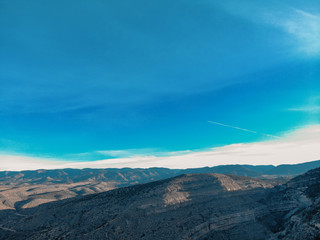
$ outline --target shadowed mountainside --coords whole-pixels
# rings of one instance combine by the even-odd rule
[[[213,239],[217,240],[228,239],[315,239],[319,238],[320,167],[291,180],[286,184],[273,188],[272,184],[260,179],[220,174],[189,174],[151,183],[116,189],[111,191],[44,204],[36,208],[26,209],[16,212],[8,210],[0,211],[0,216],[6,214],[7,218],[1,218],[0,224],[0,238],[7,239]]]

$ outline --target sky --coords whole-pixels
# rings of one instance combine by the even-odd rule
[[[46,1],[0,0],[0,170],[72,167],[146,167],[159,166],[175,168],[210,166],[221,164],[274,164],[303,162],[320,159],[320,2],[316,0],[292,0],[248,1],[180,0],[172,1],[162,0],[110,1],[94,0]],[[235,152],[243,152],[240,158]]]

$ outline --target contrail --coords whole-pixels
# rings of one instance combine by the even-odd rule
[[[262,133],[246,129],[238,127],[225,124],[219,123],[220,122],[207,121],[210,123],[223,126],[236,129],[244,131],[253,133],[262,135],[266,136],[280,139],[280,137],[273,135]]]

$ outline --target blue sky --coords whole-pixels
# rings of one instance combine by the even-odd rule
[[[205,0],[193,1],[186,0],[168,1],[126,0],[118,1],[81,1],[0,0],[0,43],[1,47],[0,72],[0,153],[84,161],[145,155],[167,156],[177,151],[201,151],[209,148],[239,143],[248,143],[271,140],[266,136],[207,123],[213,121],[278,136],[298,128],[319,124],[320,104],[320,4],[318,0],[245,1],[227,0],[222,2]]]

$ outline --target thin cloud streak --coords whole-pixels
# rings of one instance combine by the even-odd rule
[[[210,123],[223,126],[235,129],[244,131],[253,133],[266,136],[280,139],[280,137],[273,135],[262,133],[251,130],[250,130],[243,128],[238,127],[229,125],[216,122],[211,121],[207,121]]]
[[[303,107],[293,108],[289,108],[288,111],[303,112],[315,113],[315,114],[320,112],[320,106],[305,106]]]

